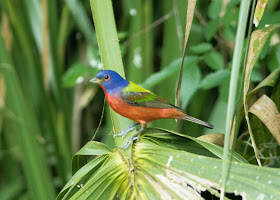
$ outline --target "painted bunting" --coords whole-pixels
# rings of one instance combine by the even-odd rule
[[[141,124],[141,128],[132,136],[124,146],[124,147],[128,146],[130,142],[138,138],[138,134],[142,132],[147,127],[147,123],[155,120],[162,119],[181,119],[193,122],[201,125],[211,129],[213,128],[213,125],[185,114],[182,109],[173,105],[169,102],[161,97],[151,92],[132,82],[126,80],[121,77],[117,72],[110,70],[102,70],[89,82],[98,83],[105,93],[106,99],[109,105],[114,111],[123,116],[137,122],[135,125],[129,126],[126,130],[119,133],[113,136],[124,136],[132,130],[136,128],[136,125]]]

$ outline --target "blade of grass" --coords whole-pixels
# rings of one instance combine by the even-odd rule
[[[132,79],[134,83],[138,83],[144,80],[143,59],[143,54],[144,50],[142,46],[143,42],[142,41],[143,35],[140,36],[132,39],[128,47],[127,64],[127,71],[128,71],[127,75],[131,81]],[[129,27],[129,35],[133,35],[136,33],[141,31],[142,27],[142,17],[143,13],[142,8],[142,1],[140,0],[130,2],[126,1],[127,6],[129,11],[130,10],[134,10],[136,14],[130,14]]]
[[[225,189],[229,166],[228,157],[227,158],[228,151],[230,134],[234,111],[236,106],[235,99],[237,88],[237,84],[240,66],[242,54],[242,50],[244,41],[246,26],[249,10],[250,1],[242,0],[241,3],[238,23],[235,48],[234,49],[233,57],[233,61],[231,73],[230,86],[228,102],[227,110],[226,123],[225,133],[224,152],[223,157],[222,176],[221,191],[221,195],[220,199],[223,200],[224,198]]]
[[[134,37],[129,44],[128,55],[128,75],[129,79],[136,83],[139,83],[146,79],[150,74],[153,68],[152,66],[153,62],[153,45],[152,30],[146,31],[142,34],[137,37]],[[129,10],[133,9],[136,10],[136,14],[131,16],[130,17],[130,35],[134,35],[145,30],[145,28],[152,24],[152,3],[150,0],[140,1],[135,1],[126,3]]]
[[[21,72],[19,78],[25,78],[26,84],[22,86],[25,90],[26,96],[32,103],[37,109],[38,105],[38,102],[40,102],[39,98],[41,93],[43,93],[43,86],[40,81],[42,77],[41,76],[40,68],[36,66],[38,66],[39,62],[39,56],[35,50],[34,52],[34,46],[31,32],[25,24],[29,22],[25,18],[24,12],[19,12],[18,6],[23,6],[23,2],[17,3],[16,4],[14,0],[10,1],[5,1],[5,5],[9,16],[9,19],[14,31],[14,33],[18,41],[16,45],[21,49],[21,57],[23,55],[26,66]],[[38,57],[34,59],[34,53]],[[17,59],[15,62],[15,68],[17,65]]]
[[[13,65],[18,72],[18,77],[20,81],[26,100],[29,104],[31,110],[34,110],[34,115],[45,123],[38,123],[42,132],[40,132],[46,140],[54,142],[57,154],[53,154],[57,159],[59,163],[58,166],[59,172],[65,180],[69,171],[65,170],[65,166],[68,166],[71,161],[70,145],[68,141],[70,137],[69,137],[63,132],[64,136],[62,141],[57,140],[57,135],[60,130],[65,130],[64,125],[57,123],[57,115],[54,103],[52,102],[50,97],[45,92],[43,84],[42,72],[41,67],[40,52],[37,48],[33,40],[33,35],[28,25],[29,24],[27,15],[19,9],[24,8],[23,1],[17,2],[13,1],[4,1],[5,7],[9,16],[10,22],[13,27],[13,33],[15,38],[17,38],[17,43],[14,43],[15,47],[13,49],[14,59]],[[66,106],[66,104],[57,100],[58,107]],[[60,93],[54,86],[53,88],[56,98]],[[64,144],[63,147],[67,146],[67,149],[63,148],[60,144]],[[67,152],[67,158],[62,156]],[[39,26],[43,26],[40,23]]]
[[[31,28],[37,47],[41,53],[42,50],[42,25],[41,27],[42,21],[42,11],[40,3],[40,1],[32,0],[23,0],[24,3],[28,12],[27,12],[31,26]]]
[[[69,18],[70,12],[68,7],[66,6],[65,5],[62,9],[62,12],[59,24],[58,39],[57,39],[58,57],[58,61],[59,71],[62,71],[64,64],[65,58],[64,60],[65,49],[67,38],[67,37],[69,33],[68,29],[69,23]]]
[[[64,0],[67,5],[69,8],[73,16],[76,21],[77,25],[81,30],[85,36],[88,41],[92,44],[95,44],[96,42],[94,31],[86,14],[82,5],[81,1],[77,0]]]
[[[42,5],[41,9],[42,13],[42,24],[41,22],[42,30],[42,45],[41,58],[43,77],[44,85],[46,90],[49,90],[49,84],[50,74],[49,76],[50,68],[52,63],[50,51],[49,35],[48,28],[48,11],[47,0],[43,0],[41,1]]]
[[[27,179],[27,185],[34,200],[35,199],[54,199],[55,193],[51,179],[50,173],[47,168],[47,164],[43,152],[43,148],[40,148],[39,144],[35,137],[39,133],[39,129],[37,126],[38,122],[36,120],[32,110],[28,109],[25,98],[24,98],[18,79],[12,66],[12,62],[10,57],[5,48],[4,41],[0,33],[0,46],[2,47],[0,50],[0,72],[4,74],[5,80],[6,92],[6,104],[9,111],[16,117],[9,119],[5,119],[5,127],[6,131],[15,133],[16,139],[19,144],[23,167],[26,179]]]
[[[153,43],[154,45],[153,32],[151,31],[144,33],[142,38],[143,44],[142,44],[144,52],[143,53],[143,59],[144,73],[143,73],[145,78],[149,76],[152,73],[153,69],[153,62],[154,52]],[[143,27],[146,27],[152,23],[153,17],[153,2],[149,0],[145,0],[143,3],[143,8],[142,6],[143,12],[142,20],[143,22]]]
[[[236,114],[233,119],[233,122],[234,128],[231,129],[231,133],[229,141],[229,147],[230,149],[234,149],[235,145],[235,139],[238,131],[236,130],[239,130],[239,123],[240,121],[243,117],[243,114],[240,113],[240,110],[242,102],[239,102],[237,106],[237,109]],[[249,27],[247,33],[248,31],[248,38],[252,38],[251,37],[253,25],[253,15],[251,14],[249,22]],[[243,63],[244,66],[246,66],[246,64],[248,57],[249,46],[250,40],[248,39],[246,42],[246,48],[245,46],[246,51],[245,56]],[[253,13],[255,9],[256,3],[257,0],[253,0],[252,4],[251,5],[251,13]],[[258,154],[256,154],[256,158],[258,159]],[[244,70],[242,73],[243,77],[244,75]],[[254,145],[254,140],[252,141],[253,145]],[[242,117],[240,117],[241,115]]]
[[[59,45],[60,33],[61,29],[66,32],[64,25],[61,28],[58,24],[58,20],[59,22],[57,11],[60,8],[56,0],[48,0],[46,7],[47,11],[45,15],[46,15],[47,19],[43,19],[48,21],[48,25],[47,30],[43,29],[45,37],[47,37],[43,39],[48,41],[47,45],[49,49],[49,56],[48,56],[50,68],[49,77],[49,83],[55,98],[54,104],[58,105],[55,114],[58,120],[53,122],[55,124],[57,135],[59,135],[62,140],[57,142],[56,148],[61,148],[61,146],[65,147],[61,149],[61,153],[64,154],[64,159],[68,166],[71,161],[71,138],[72,134],[71,130],[72,122],[72,111],[68,108],[72,106],[72,102],[67,100],[66,91],[63,90],[61,82],[62,76],[62,70],[64,66],[59,62],[65,58],[64,54],[60,55],[58,50],[61,46]],[[65,9],[67,13],[65,18],[67,23],[69,11],[68,9]],[[65,34],[62,40],[66,40],[67,34]],[[60,28],[59,34],[57,30]],[[55,122],[59,121],[59,123]],[[65,46],[61,47],[64,48]],[[66,6],[63,7],[66,8]],[[65,43],[62,44],[65,45]]]

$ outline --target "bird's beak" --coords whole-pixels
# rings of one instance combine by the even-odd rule
[[[93,78],[88,82],[97,83],[95,84],[100,84],[101,82],[101,80],[95,77]]]

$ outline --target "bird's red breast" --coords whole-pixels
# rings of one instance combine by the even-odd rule
[[[106,89],[103,88],[104,91],[106,96],[107,101],[109,105],[113,110],[121,115],[134,121],[136,121],[142,124],[160,119],[164,119],[171,118],[178,119],[183,116],[185,115],[185,114],[173,108],[154,108],[135,106],[130,105],[121,99],[120,94],[111,94],[107,93]]]

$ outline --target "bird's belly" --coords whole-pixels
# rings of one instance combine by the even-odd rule
[[[130,119],[141,123],[144,122],[150,122],[158,119],[173,118],[178,118],[178,114],[182,112],[180,112],[172,108],[153,108],[136,106],[132,106],[128,104],[121,99],[117,97],[107,96],[106,98],[108,103],[113,110],[123,116]]]

